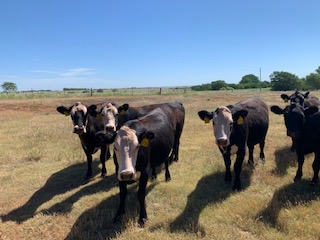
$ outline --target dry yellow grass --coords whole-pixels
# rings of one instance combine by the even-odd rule
[[[197,112],[203,109],[214,110],[217,106],[231,104],[254,95],[259,96],[270,106],[274,104],[285,106],[281,99],[279,92],[205,92],[201,93],[159,96],[120,96],[78,99],[74,98],[10,100],[0,100],[0,151],[0,213],[1,217],[0,232],[0,239],[198,239],[319,239],[320,233],[319,223],[320,191],[319,186],[310,186],[308,182],[313,174],[311,166],[313,159],[312,154],[305,160],[303,181],[296,183],[292,183],[296,170],[296,156],[289,151],[291,142],[286,136],[282,117],[270,112],[270,125],[265,149],[266,161],[264,165],[258,163],[258,151],[255,151],[256,166],[253,170],[244,163],[242,176],[243,192],[231,192],[231,184],[224,182],[224,164],[221,155],[213,141],[212,126],[204,123],[197,117]],[[100,179],[99,155],[95,154],[93,168],[96,175],[93,181],[85,184],[86,159],[76,135],[72,133],[71,121],[55,111],[55,107],[62,104],[67,105],[79,100],[90,103],[103,101],[107,99],[120,103],[127,102],[134,106],[178,100],[182,102],[186,109],[186,119],[181,141],[180,160],[170,166],[172,181],[167,183],[164,179],[164,173],[160,173],[156,182],[149,182],[147,187],[148,193],[146,200],[149,220],[143,230],[137,226],[138,208],[136,197],[137,184],[130,186],[126,206],[127,212],[122,224],[113,224],[112,220],[118,207],[119,193],[112,160],[107,162],[108,178]],[[315,96],[320,96],[316,91]]]

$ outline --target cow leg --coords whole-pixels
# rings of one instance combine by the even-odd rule
[[[253,153],[254,151],[254,145],[250,146],[248,146],[249,154],[248,164],[252,166],[254,165]]]
[[[298,181],[302,178],[303,172],[302,174],[302,169],[304,161],[304,155],[301,153],[297,153],[298,159],[298,167],[295,178],[294,177],[294,182]]]
[[[113,221],[115,223],[121,220],[123,215],[125,214],[125,201],[127,194],[127,183],[123,181],[119,181],[120,197],[120,202],[118,210],[116,215]]]
[[[145,223],[147,220],[147,215],[145,203],[146,189],[146,187],[148,179],[148,175],[147,171],[142,171],[141,174],[139,182],[139,188],[137,194],[138,199],[140,207],[140,211],[138,223],[140,227],[144,227]]]
[[[169,170],[169,160],[171,159],[167,158],[165,162],[165,177],[166,181],[170,181],[171,180],[171,176]]]
[[[231,172],[231,159],[230,154],[223,154],[224,161],[226,169],[225,177],[225,181],[231,181],[232,177]]]
[[[293,137],[292,140],[292,145],[290,151],[293,152],[295,151],[295,142]]]
[[[107,172],[105,164],[106,160],[106,151],[109,150],[109,146],[105,147],[107,146],[102,146],[101,148],[100,157],[100,161],[102,165],[101,173],[101,177],[105,177]]]
[[[151,180],[154,181],[157,179],[156,167],[154,166],[152,166],[152,173]]]
[[[264,141],[259,144],[260,150],[260,159],[263,161],[265,161],[264,146],[265,148],[265,141]]]
[[[319,179],[318,174],[319,176],[320,162],[320,156],[319,156],[320,154],[317,153],[316,152],[315,157],[314,161],[312,165],[314,173],[314,174],[313,178],[311,182],[313,183],[311,184],[316,184],[314,185],[318,184]]]
[[[107,147],[106,158],[106,160],[109,160],[111,156],[110,149],[110,145],[109,144],[105,147]]]
[[[87,171],[85,179],[87,180],[91,178],[93,174],[92,169],[92,154],[88,152],[86,148],[82,145],[82,147],[86,155],[87,159]]]
[[[234,165],[235,177],[233,188],[233,190],[241,190],[241,184],[240,177],[241,173],[242,165],[245,155],[245,148],[243,147],[238,149],[237,154],[236,160]]]
[[[118,174],[119,166],[117,160],[116,154],[114,152],[113,156],[115,167],[115,174],[117,175]]]

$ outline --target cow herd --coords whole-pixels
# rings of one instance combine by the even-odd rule
[[[80,102],[67,107],[63,106],[56,107],[58,112],[71,117],[73,124],[73,132],[78,134],[82,147],[87,157],[87,169],[86,178],[90,179],[92,175],[92,155],[100,149],[100,160],[102,165],[101,176],[103,177],[108,173],[104,162],[111,158],[109,145],[113,145],[113,156],[116,174],[119,181],[120,201],[118,210],[113,222],[119,221],[125,213],[125,201],[127,193],[127,185],[137,181],[139,186],[137,194],[140,207],[138,224],[143,227],[147,219],[147,215],[145,203],[146,187],[149,177],[148,173],[151,169],[151,179],[157,179],[156,167],[164,164],[166,182],[171,179],[169,165],[174,161],[178,161],[180,140],[184,125],[185,117],[185,110],[183,104],[179,102],[170,102],[137,107],[133,107],[128,104],[119,105],[113,102],[106,102],[88,106]],[[257,97],[253,97],[229,106],[220,106],[213,111],[202,110],[198,112],[200,119],[207,123],[212,122],[215,141],[223,157],[226,169],[225,176],[225,181],[231,181],[232,177],[231,170],[231,155],[236,154],[236,159],[234,165],[235,178],[233,184],[233,190],[241,190],[241,170],[247,146],[249,151],[248,164],[254,165],[253,154],[254,146],[259,144],[260,152],[260,158],[263,162],[265,158],[264,149],[265,141],[269,125],[269,115],[267,105]],[[271,111],[276,114],[283,114],[288,136],[292,138],[292,151],[296,151],[298,162],[298,168],[294,181],[301,179],[302,175],[302,168],[305,154],[315,153],[315,158],[312,166],[314,173],[311,183],[317,184],[320,165],[320,100],[308,93],[303,94],[297,91],[290,96],[282,94],[281,98],[290,103],[283,109],[277,106],[271,106]]]

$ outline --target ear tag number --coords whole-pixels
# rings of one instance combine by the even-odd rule
[[[284,99],[284,102],[288,102],[288,99]]]
[[[127,110],[122,109],[120,112],[120,115],[125,115],[126,111]]]
[[[242,125],[244,122],[244,120],[242,116],[238,116],[240,117],[238,118],[237,123],[238,125]]]
[[[64,111],[64,115],[67,116],[69,115],[69,112],[68,111]]]
[[[149,139],[147,138],[143,138],[140,144],[140,146],[144,147],[148,147],[149,145]]]
[[[204,117],[204,121],[205,123],[209,123],[210,121],[209,117],[205,116],[207,117]]]

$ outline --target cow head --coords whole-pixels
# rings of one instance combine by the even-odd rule
[[[114,145],[114,151],[116,155],[117,161],[119,168],[117,173],[119,181],[131,181],[139,179],[141,172],[136,171],[136,166],[140,147],[148,148],[151,140],[154,138],[154,133],[145,131],[139,134],[134,130],[126,126],[122,126],[118,132],[115,138]]]
[[[80,102],[76,102],[75,104],[69,107],[61,106],[57,107],[57,111],[60,113],[66,115],[64,116],[68,116],[70,115],[72,120],[74,129],[73,130],[74,133],[81,135],[85,133],[86,133],[87,115],[87,106],[83,104]]]
[[[290,101],[290,103],[297,103],[301,105],[302,107],[304,104],[304,102],[307,97],[308,99],[309,91],[304,94],[303,94],[298,91],[296,91],[296,92],[289,96],[290,95],[285,94],[281,94],[281,98],[286,102]]]
[[[295,103],[292,103],[288,106],[287,106],[283,109],[278,106],[271,106],[271,111],[276,114],[283,115],[284,115],[285,127],[286,125],[287,132],[287,136],[294,138],[298,137],[300,135],[302,127],[305,121],[306,116],[311,115],[319,111],[318,107],[313,106],[305,108],[299,104]]]
[[[212,119],[213,129],[214,135],[216,140],[215,141],[218,146],[225,147],[229,145],[230,143],[230,137],[234,127],[239,126],[237,125],[242,125],[244,120],[248,113],[247,110],[242,109],[236,110],[233,114],[230,109],[232,107],[230,106],[227,107],[223,106],[222,107],[218,107],[214,112],[210,112],[203,110],[198,112],[199,117],[208,124]]]
[[[115,134],[117,125],[118,125],[118,110],[115,104],[110,102],[107,103],[102,105],[103,106],[99,109],[98,110],[96,105],[92,105],[88,107],[89,114],[97,118],[102,120],[104,128],[103,131],[106,134]]]

